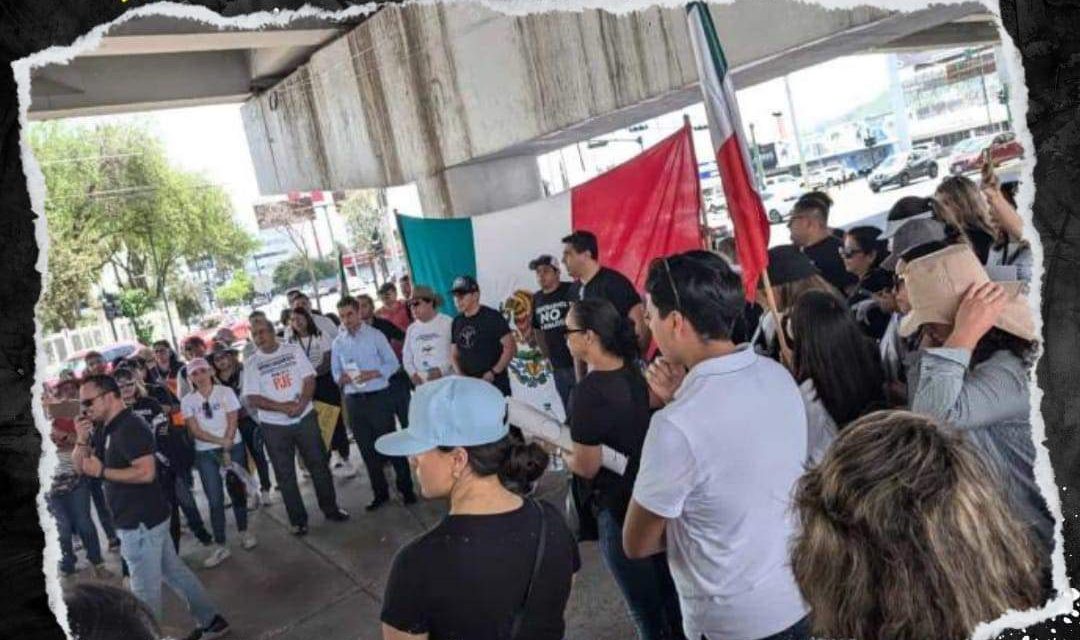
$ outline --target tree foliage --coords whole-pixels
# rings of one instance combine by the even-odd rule
[[[119,310],[121,315],[130,321],[138,339],[143,344],[151,344],[153,340],[153,325],[145,320],[145,316],[156,308],[155,301],[145,289],[131,288],[122,291],[119,296]]]
[[[168,294],[176,309],[181,322],[189,328],[194,321],[205,312],[199,288],[189,280],[176,278],[168,286]]]
[[[284,260],[275,267],[273,274],[274,288],[279,291],[302,287],[312,284],[306,263],[302,256],[297,255]],[[329,258],[321,260],[315,259],[311,263],[317,279],[322,280],[337,275],[337,264],[335,260]]]
[[[105,265],[114,266],[124,289],[144,289],[153,301],[160,300],[169,276],[186,262],[211,257],[220,265],[240,267],[255,245],[253,239],[232,219],[232,205],[226,193],[203,176],[171,166],[161,143],[144,125],[127,123],[85,127],[56,122],[34,124],[29,131],[30,143],[44,175],[47,192],[45,208],[49,237],[49,272],[41,307],[48,328],[74,327]]]
[[[380,252],[384,246],[383,237],[386,233],[387,220],[384,205],[377,190],[365,190],[351,193],[348,198],[338,205],[338,209],[344,220],[348,229],[355,249],[364,252]]]
[[[254,300],[255,294],[254,282],[245,270],[236,270],[230,280],[216,289],[215,293],[218,303],[223,306],[237,306],[245,303],[249,304]]]

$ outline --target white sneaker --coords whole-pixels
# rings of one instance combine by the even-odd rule
[[[264,507],[272,505],[276,502],[275,501],[272,491],[265,490],[260,492],[259,497],[260,504]]]
[[[341,460],[341,465],[332,469],[332,474],[339,477],[350,478],[357,476],[357,471],[351,459]]]
[[[231,555],[230,551],[224,545],[215,545],[209,556],[208,556],[204,562],[204,568],[214,568],[230,557]]]
[[[250,550],[254,548],[257,544],[257,540],[253,533],[245,532],[241,533],[241,540],[242,548],[246,550]]]
[[[258,494],[254,493],[249,493],[247,497],[247,510],[250,511],[257,510],[260,505],[260,498]]]

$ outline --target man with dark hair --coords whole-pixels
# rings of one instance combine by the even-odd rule
[[[365,464],[375,498],[365,509],[370,512],[380,508],[389,501],[389,489],[383,470],[387,458],[376,452],[374,443],[379,436],[394,432],[394,398],[389,379],[400,369],[400,364],[385,336],[361,318],[361,303],[358,299],[347,296],[338,301],[338,311],[344,327],[332,344],[331,366],[333,378],[342,388],[349,425]],[[388,458],[394,468],[398,488],[406,505],[416,502],[409,465],[404,457]],[[373,304],[369,297],[364,303],[373,313]]]
[[[596,236],[589,231],[579,230],[561,239],[564,244],[563,260],[570,276],[578,280],[572,295],[578,300],[593,299],[605,299],[612,303],[620,315],[631,321],[638,339],[639,349],[644,352],[650,341],[647,324],[643,320],[644,310],[641,298],[631,281],[624,275],[612,269],[601,266],[599,250]]]
[[[301,307],[311,314],[316,326],[322,334],[326,335],[329,340],[333,340],[336,336],[338,332],[337,326],[334,322],[318,311],[313,308],[310,298],[305,294],[299,291],[291,298],[290,305],[290,309]],[[291,326],[286,325],[284,331],[284,336],[285,342],[289,340],[292,334]]]
[[[460,375],[482,379],[494,385],[506,396],[512,395],[508,370],[516,351],[516,343],[508,322],[499,312],[480,303],[480,291],[478,283],[472,276],[464,275],[454,279],[451,289],[455,306],[460,313],[452,320],[451,334],[452,338],[451,357],[455,370]]]
[[[809,639],[806,611],[788,560],[788,543],[795,530],[788,503],[807,456],[806,416],[800,393],[789,372],[777,362],[757,355],[747,344],[735,346],[730,335],[745,306],[741,280],[721,257],[698,250],[656,260],[649,270],[646,286],[648,323],[664,358],[671,365],[689,369],[676,397],[652,417],[641,455],[639,469],[623,531],[623,543],[628,557],[641,558],[666,550],[680,599],[687,638],[718,637]],[[663,384],[650,374],[650,386]],[[657,396],[672,397],[667,388]]]
[[[378,296],[383,306],[375,313],[381,318],[391,322],[399,329],[404,332],[412,320],[407,304],[399,298],[397,288],[393,282],[387,282],[378,288]]]
[[[413,291],[412,281],[410,275],[404,274],[398,280],[398,284],[402,298],[407,301],[412,299]]]
[[[329,466],[329,458],[323,442],[312,403],[315,390],[315,371],[303,350],[296,344],[277,342],[273,326],[266,317],[251,314],[251,334],[258,349],[244,363],[242,390],[248,406],[256,410],[278,486],[281,491],[294,535],[306,535],[308,531],[307,513],[297,484],[295,459],[298,452],[312,479],[319,506],[328,520],[340,522],[349,519],[349,514],[338,506]]]
[[[843,248],[842,234],[838,236],[828,225],[828,216],[833,200],[825,193],[818,191],[804,193],[795,203],[788,224],[791,240],[815,265],[826,280],[847,297],[850,288],[857,283],[858,278],[847,271],[840,253]]]
[[[566,319],[572,303],[572,283],[561,281],[558,262],[550,255],[542,255],[529,262],[529,269],[535,273],[540,289],[533,294],[533,315],[531,322],[537,345],[541,352],[551,362],[556,387],[565,409],[569,413],[569,396],[576,382],[574,363],[566,342]]]
[[[106,374],[108,370],[108,364],[101,353],[97,351],[90,351],[85,354],[84,359],[85,368],[84,371],[84,377]]]
[[[405,336],[405,332],[396,323],[385,317],[379,317],[375,310],[374,301],[368,294],[361,294],[356,297],[358,311],[361,321],[373,327],[385,336],[400,364],[402,359]],[[402,366],[390,376],[389,383],[394,413],[402,428],[409,428],[408,413],[412,389],[412,382]]]
[[[106,375],[95,375],[86,379],[80,389],[81,415],[76,424],[78,435],[72,462],[84,475],[105,480],[107,498],[115,520],[121,553],[131,573],[131,590],[160,619],[162,611],[161,586],[163,581],[186,601],[199,626],[188,638],[192,640],[205,640],[222,637],[229,632],[229,625],[217,611],[197,578],[178,556],[169,538],[169,508],[157,479],[155,436],[149,425],[124,404],[116,379]]]

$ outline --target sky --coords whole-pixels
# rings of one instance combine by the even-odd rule
[[[205,174],[209,181],[221,185],[233,200],[237,220],[253,233],[257,230],[252,206],[263,197],[259,193],[240,114],[240,104],[186,108],[144,113],[77,119],[88,124],[105,120],[145,121],[162,139],[169,157],[180,167]],[[800,130],[807,130],[819,122],[839,116],[860,104],[871,100],[888,89],[887,55],[871,54],[841,58],[796,72],[789,77]],[[775,138],[776,120],[771,114],[776,111],[788,112],[783,80],[778,78],[737,92],[744,124],[754,123],[760,143]],[[785,116],[786,126],[790,128],[790,120]]]

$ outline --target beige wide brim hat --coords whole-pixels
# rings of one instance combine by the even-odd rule
[[[953,325],[962,298],[972,285],[980,285],[990,281],[987,272],[969,246],[960,243],[908,262],[900,262],[897,273],[903,278],[912,311],[905,315],[900,324],[900,334],[906,337],[915,333],[925,324]],[[994,326],[1025,340],[1033,341],[1037,339],[1033,314],[1027,300],[1027,282],[998,282],[1006,290],[1009,300]]]

